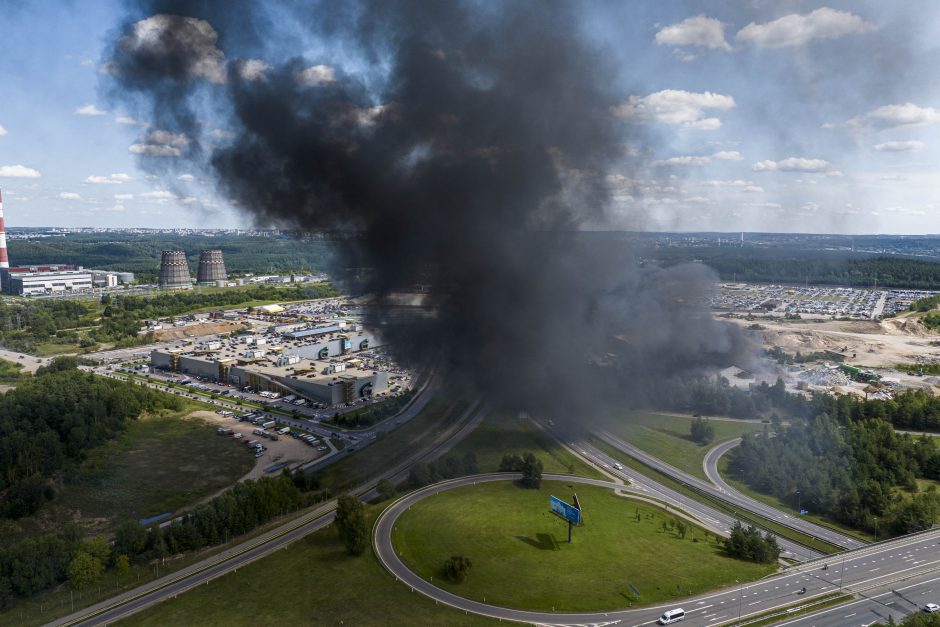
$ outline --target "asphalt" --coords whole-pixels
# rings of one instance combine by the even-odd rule
[[[200,585],[210,585],[213,580],[265,556],[327,526],[333,521],[336,503],[334,499],[293,521],[292,521],[187,568],[51,622],[51,626],[87,626],[109,624]],[[406,476],[410,466],[420,461],[429,462],[440,457],[472,431],[485,417],[486,409],[476,402],[460,418],[447,428],[440,431],[435,438],[419,451],[395,464],[379,476],[350,492],[367,501],[375,497],[374,485],[382,479],[399,480]]]
[[[621,440],[608,432],[599,432],[597,436],[609,445],[652,468],[678,481],[726,502],[736,508],[759,515],[808,535],[845,549],[855,549],[866,545],[865,542],[837,531],[788,514],[741,493],[722,480],[717,469],[717,464],[721,454],[732,448],[734,444],[722,445],[711,450],[705,460],[705,473],[713,483],[709,483],[676,468]]]
[[[862,594],[876,605],[897,585],[908,586],[913,605],[907,604],[908,614],[919,603],[932,599],[932,587],[940,570],[940,529],[871,545],[787,569],[783,573],[731,588],[687,599],[676,603],[632,610],[571,613],[525,611],[495,606],[457,596],[434,585],[410,571],[395,552],[391,537],[397,518],[412,505],[429,496],[448,490],[483,482],[515,480],[519,474],[504,473],[466,477],[432,485],[407,495],[390,505],[377,520],[373,534],[373,543],[378,559],[396,579],[416,592],[459,610],[498,619],[545,625],[605,624],[652,625],[665,609],[681,607],[686,611],[685,625],[711,625],[738,620],[742,617],[773,610],[782,612],[781,620],[785,620],[786,608],[811,601],[813,597],[840,591]],[[809,618],[800,620],[799,624],[855,625],[844,615],[852,613],[850,605],[843,605],[819,614],[829,622],[823,623]],[[624,487],[614,482],[548,474],[543,479],[604,486],[616,490]]]
[[[671,508],[678,512],[685,512],[689,514],[705,527],[727,537],[737,518],[715,509],[697,500],[692,499],[657,482],[638,471],[626,466],[617,469],[618,462],[604,452],[585,441],[569,443],[576,454],[601,467],[605,472],[629,481],[630,485],[620,489],[661,501],[665,504],[667,511]],[[781,549],[781,557],[801,562],[821,558],[823,554],[781,536],[775,536]]]

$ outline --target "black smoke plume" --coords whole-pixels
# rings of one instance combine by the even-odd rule
[[[624,97],[616,89],[629,69],[613,64],[614,55],[590,42],[578,18],[578,4],[545,1],[496,3],[375,0],[310,3],[154,2],[138,7],[116,37],[108,62],[111,96],[153,124],[136,148],[145,166],[166,175],[198,169],[259,223],[311,231],[352,230],[358,235],[343,264],[368,269],[367,290],[378,298],[375,322],[395,349],[412,362],[436,361],[505,407],[570,414],[602,398],[648,398],[663,378],[740,360],[745,352],[741,338],[711,318],[703,303],[716,277],[703,266],[642,267],[638,251],[622,238],[579,230],[586,224],[604,224],[609,205],[608,172],[628,159],[626,127],[608,110]],[[395,293],[412,291],[423,285],[432,315],[407,316],[393,306]],[[303,58],[301,50],[323,50],[316,58]]]

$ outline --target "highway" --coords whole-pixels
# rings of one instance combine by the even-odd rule
[[[883,606],[885,592],[891,594],[892,587],[907,586],[911,601],[905,605],[896,604],[898,615],[915,611],[915,605],[940,598],[940,585],[935,596],[931,596],[940,571],[940,529],[867,546],[791,568],[779,574],[735,587],[690,598],[679,602],[633,610],[566,613],[524,611],[494,606],[460,597],[439,588],[411,572],[397,556],[391,541],[391,534],[398,517],[412,505],[432,494],[482,482],[519,479],[519,474],[502,473],[466,477],[432,485],[402,497],[384,511],[374,526],[373,543],[378,559],[397,579],[417,592],[460,610],[498,619],[545,625],[621,624],[626,625],[651,625],[666,608],[681,607],[688,613],[683,624],[707,626],[737,621],[742,617],[773,610],[782,611],[781,622],[785,621],[786,608],[811,601],[813,597],[840,591],[864,594],[868,603]],[[803,618],[795,624],[818,625],[859,625],[873,622],[872,614],[863,603],[858,608],[866,619],[857,622],[844,615],[851,614],[853,605],[845,604],[819,614],[830,623]],[[623,488],[614,482],[546,474],[544,479],[604,486],[615,490]]]
[[[199,585],[210,585],[211,580],[244,566],[327,526],[333,521],[336,502],[332,500],[299,518],[186,568],[107,600],[51,622],[51,626],[87,626],[109,624]],[[398,482],[405,478],[411,465],[422,461],[429,462],[438,458],[460,441],[480,423],[487,410],[475,402],[459,419],[441,431],[420,450],[398,462],[379,476],[351,491],[364,501],[375,497],[374,485],[383,478]]]
[[[673,490],[657,482],[638,471],[621,465],[614,459],[587,441],[569,443],[575,453],[592,463],[602,467],[605,472],[629,481],[630,485],[620,489],[663,501],[668,507],[674,504],[674,509],[683,511],[689,514],[705,527],[727,537],[736,518]],[[823,554],[781,536],[775,536],[781,549],[781,557],[803,562],[821,557]]]
[[[654,469],[723,501],[736,508],[753,513],[845,549],[854,549],[866,546],[864,542],[831,529],[785,513],[739,492],[720,479],[717,467],[719,454],[711,454],[706,457],[706,475],[714,482],[716,478],[721,482],[709,483],[676,468],[621,440],[609,432],[601,432],[594,434],[607,444]],[[727,448],[718,447],[717,451],[724,452],[735,445],[727,443]]]

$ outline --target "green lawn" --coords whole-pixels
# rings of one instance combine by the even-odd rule
[[[232,439],[218,436],[214,426],[201,420],[184,418],[177,414],[144,417],[129,423],[128,429],[115,440],[93,450],[70,479],[54,504],[79,514],[78,522],[89,532],[110,533],[124,520],[134,520],[175,510],[233,484],[253,467],[255,460],[249,451]]]
[[[36,355],[46,357],[67,354],[71,354],[78,353],[81,349],[77,343],[64,343],[47,342],[37,344],[35,352]]]
[[[696,444],[690,437],[690,426],[693,419],[688,417],[638,412],[628,412],[623,414],[609,416],[603,424],[609,431],[623,440],[691,475],[707,480],[703,467],[703,460],[708,451],[717,444],[763,428],[763,424],[756,421],[751,423],[716,420],[710,421],[715,431],[715,440],[707,445]]]
[[[603,488],[546,481],[540,490],[525,490],[508,481],[464,487],[435,495],[411,507],[399,520],[393,533],[395,545],[406,563],[419,574],[455,594],[500,605],[525,609],[580,611],[622,608],[672,600],[768,575],[776,570],[776,565],[760,565],[734,559],[724,554],[711,535],[696,527],[682,540],[674,530],[663,530],[662,523],[673,521],[673,517],[654,507],[614,495],[612,491]],[[567,525],[547,511],[550,493],[569,500],[576,490],[585,513],[585,526],[574,530],[574,544],[567,545]],[[456,553],[470,558],[473,564],[468,580],[460,585],[446,580],[441,573],[444,559]],[[635,599],[629,585],[638,588],[640,596]]]
[[[496,625],[496,621],[470,615],[439,605],[398,582],[381,567],[369,548],[362,557],[350,557],[343,550],[333,528],[329,527],[246,567],[130,617],[118,624],[139,627],[198,624],[202,627],[251,627],[297,625],[434,625],[461,626]],[[367,508],[370,527],[375,514],[382,508]]]
[[[755,514],[738,510],[732,505],[715,497],[694,490],[664,474],[647,466],[622,452],[595,438],[591,438],[592,444],[626,466],[634,469],[673,490],[725,513],[735,517],[745,524],[752,524],[825,554],[840,552],[842,548],[781,525],[776,522]]]
[[[496,472],[504,455],[531,451],[543,461],[545,473],[573,474],[581,476],[597,478],[608,478],[569,452],[553,437],[539,428],[530,419],[508,416],[504,414],[490,413],[483,422],[452,450],[453,455],[460,457],[471,451],[477,456],[480,472]]]

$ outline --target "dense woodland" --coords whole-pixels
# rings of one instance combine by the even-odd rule
[[[57,358],[47,372],[40,371],[36,377],[26,379],[14,389],[0,396],[0,517],[18,518],[32,514],[47,500],[54,496],[54,483],[68,467],[81,461],[85,451],[111,439],[124,430],[128,420],[136,419],[141,412],[162,409],[182,409],[182,401],[177,397],[160,393],[141,386],[105,379],[75,369],[76,361],[69,358]]]
[[[791,247],[770,248],[709,246],[705,247],[672,247],[658,249],[654,256],[656,262],[665,265],[693,261],[704,263],[717,271],[721,279],[727,281],[822,285],[940,289],[940,262],[905,257],[813,249],[795,249]]]
[[[796,422],[788,426],[778,425],[773,436],[769,429],[758,435],[745,435],[741,445],[730,453],[731,471],[755,489],[857,528],[878,534],[897,535],[930,528],[940,513],[940,495],[933,488],[918,494],[917,478],[940,479],[940,451],[930,436],[914,437],[896,432],[888,422],[877,418],[851,419],[841,422],[824,413],[814,418]],[[899,494],[899,487],[914,495],[908,496]]]
[[[11,263],[18,265],[43,264],[77,264],[89,268],[134,272],[137,280],[147,283],[156,282],[162,250],[185,250],[193,276],[198,264],[199,252],[204,249],[219,249],[223,251],[227,271],[231,274],[257,273],[322,272],[328,268],[335,252],[337,243],[329,240],[220,235],[212,237],[200,236],[179,236],[168,234],[150,234],[111,233],[107,234],[69,234],[63,237],[51,237],[26,240],[12,238],[8,244]]]

